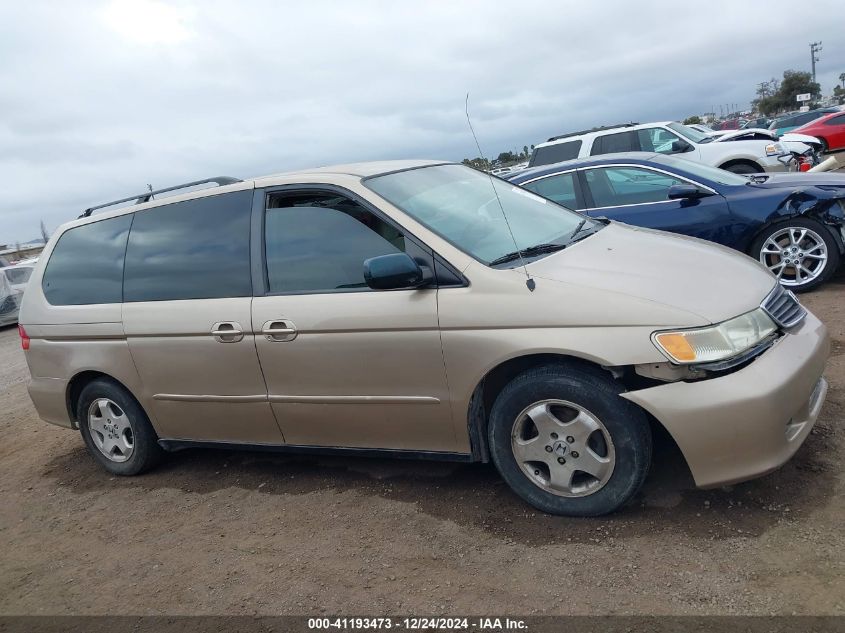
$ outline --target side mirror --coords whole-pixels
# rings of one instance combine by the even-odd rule
[[[685,141],[680,139],[673,141],[671,148],[673,153],[684,153],[693,150],[693,146]]]
[[[670,186],[668,193],[668,199],[672,200],[683,199],[697,199],[713,195],[691,184],[677,184]]]
[[[366,259],[363,264],[365,281],[370,288],[380,290],[415,288],[426,284],[431,281],[431,276],[406,253],[396,253]]]

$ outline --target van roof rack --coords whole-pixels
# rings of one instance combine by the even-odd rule
[[[130,201],[135,200],[138,205],[149,201],[154,195],[208,183],[215,183],[219,186],[234,184],[242,181],[241,179],[223,176],[218,176],[160,189],[148,191],[117,200],[90,207],[84,210],[78,218],[83,218],[91,216],[92,212],[99,209]]]
[[[614,125],[595,127],[591,129],[563,134],[552,137],[546,141],[550,142],[574,136],[577,136],[590,133],[612,129],[630,127],[640,124],[636,122],[628,122],[630,123],[625,123]]]

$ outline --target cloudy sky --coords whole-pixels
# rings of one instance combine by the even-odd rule
[[[756,84],[789,68],[809,70],[809,41],[824,41],[817,77],[827,94],[845,69],[842,0],[815,0],[798,5],[792,0],[682,2],[649,0],[589,1],[337,1],[333,2],[116,0],[86,1],[1,0],[0,17],[0,244],[34,239],[42,218],[51,231],[92,204],[138,192],[149,182],[156,188],[213,175],[253,176],[316,165],[382,158],[460,158],[477,155],[463,115],[465,93],[470,92],[470,109],[483,149],[488,156],[541,141],[550,135],[600,124],[679,118],[730,102],[748,106]]]

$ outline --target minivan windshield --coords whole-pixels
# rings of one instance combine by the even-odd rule
[[[504,264],[518,259],[514,254],[518,249],[526,260],[533,260],[560,249],[601,228],[603,224],[589,219],[526,190],[463,165],[449,164],[418,168],[364,179],[366,186],[413,218],[457,247],[487,265]],[[508,230],[508,222],[513,234]]]

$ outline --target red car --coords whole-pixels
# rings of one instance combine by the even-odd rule
[[[845,112],[835,112],[823,116],[812,121],[792,131],[792,132],[809,135],[819,138],[824,145],[823,150],[825,151],[845,149]]]

